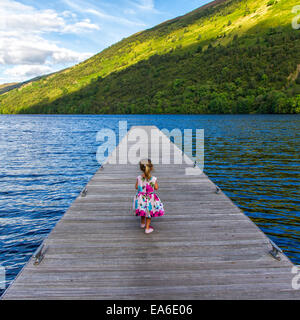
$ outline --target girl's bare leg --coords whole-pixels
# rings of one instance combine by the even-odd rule
[[[141,225],[144,225],[145,223],[145,217],[141,217]]]
[[[149,230],[150,225],[151,221],[151,218],[146,218],[146,230]]]

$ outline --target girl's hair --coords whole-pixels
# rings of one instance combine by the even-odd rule
[[[140,167],[141,171],[143,171],[147,180],[149,180],[151,177],[151,172],[153,168],[153,163],[152,165],[151,159],[147,159],[145,160],[141,160],[140,163]]]

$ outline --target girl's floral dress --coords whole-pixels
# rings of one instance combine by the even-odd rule
[[[144,177],[140,176],[137,177],[138,185],[138,189],[136,194],[134,198],[134,211],[137,216],[143,216],[149,218],[163,216],[165,212],[161,201],[157,195],[154,191],[154,187],[157,180],[157,177],[151,177],[149,181]]]

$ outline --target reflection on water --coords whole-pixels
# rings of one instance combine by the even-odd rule
[[[253,115],[233,116],[229,115],[211,116],[159,116],[155,115],[143,116],[54,116],[28,115],[7,116],[1,115],[0,121],[0,264],[6,267],[8,282],[15,278],[17,274],[36,248],[50,231],[98,168],[96,157],[97,146],[96,133],[103,127],[117,129],[119,120],[128,120],[128,127],[135,125],[155,125],[161,129],[186,128],[205,129],[205,171],[215,183],[219,185],[225,192],[268,236],[278,244],[295,264],[300,264],[299,150],[300,134],[300,116],[292,115]]]

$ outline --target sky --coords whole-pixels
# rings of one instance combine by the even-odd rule
[[[122,39],[142,30],[150,28],[164,21],[184,14],[211,1],[208,0],[80,0],[0,0],[0,84],[23,81],[69,67],[90,57]]]

